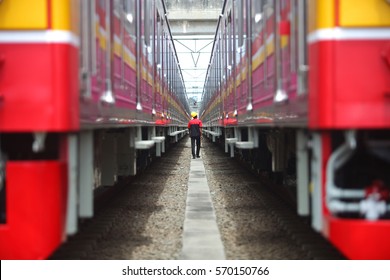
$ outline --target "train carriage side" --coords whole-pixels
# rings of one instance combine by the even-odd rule
[[[256,172],[267,175],[278,183],[284,183],[288,193],[294,195],[299,215],[311,217],[312,227],[323,234],[347,257],[353,259],[389,259],[390,253],[388,237],[390,209],[389,154],[389,108],[388,95],[390,87],[389,36],[390,5],[387,1],[377,0],[373,1],[325,0],[308,1],[302,0],[242,0],[232,1],[226,0],[218,27],[203,95],[202,119],[206,121],[209,131],[221,131],[221,142],[225,144],[225,151],[246,161]],[[224,117],[222,122],[211,121]]]
[[[66,239],[67,235],[76,233],[78,229],[78,219],[92,217],[94,210],[94,191],[101,186],[112,186],[124,176],[134,175],[148,164],[151,158],[161,156],[167,145],[185,134],[184,129],[188,120],[189,108],[163,1],[120,0],[92,1],[33,1],[18,0],[0,2],[0,89],[1,93],[0,128],[1,135],[0,180],[1,215],[0,220],[0,259],[45,259]]]
[[[44,258],[64,240],[67,199],[68,176],[67,178],[68,151],[70,139],[68,135],[79,130],[79,111],[78,52],[79,46],[78,15],[74,9],[77,5],[77,1],[21,1],[3,1],[0,5],[0,90],[2,94],[0,114],[1,148],[1,186],[0,259]]]
[[[390,43],[390,4],[386,1],[377,0],[373,1],[308,1],[309,27],[308,42],[309,64],[309,114],[308,125],[313,137],[312,179],[314,188],[312,209],[313,227],[320,231],[350,259],[390,259],[390,243],[388,237],[390,230],[389,210],[390,179],[387,171],[390,166],[389,150],[390,104],[387,99],[390,86],[388,56]]]

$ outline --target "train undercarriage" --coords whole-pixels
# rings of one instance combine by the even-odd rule
[[[309,131],[304,129],[286,128],[235,127],[219,128],[205,128],[206,135],[223,146],[230,157],[236,157],[247,165],[254,172],[272,181],[276,191],[294,203],[298,215],[308,218],[313,228],[327,238],[343,253],[350,259],[389,259],[390,245],[386,233],[390,228],[390,176],[388,171],[390,167],[390,151],[389,132],[384,130],[351,130]],[[357,247],[356,244],[365,244]]]
[[[188,131],[183,127],[172,126],[168,127],[139,126],[133,127],[83,130],[75,134],[59,133],[9,133],[1,135],[0,182],[0,235],[1,259],[45,259],[69,236],[77,233],[80,222],[85,218],[91,218],[94,214],[95,196],[103,189],[112,188],[123,179],[134,176],[148,167],[152,161],[161,156],[173,143],[178,142]],[[20,249],[15,250],[16,244]]]

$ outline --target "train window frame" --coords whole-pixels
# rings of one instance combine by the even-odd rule
[[[297,46],[298,62],[297,67],[298,79],[297,84],[298,88],[297,93],[299,96],[304,95],[308,93],[308,73],[309,69],[308,62],[308,46],[305,39],[307,38],[308,34],[308,11],[307,2],[303,0],[297,0],[297,19],[298,17],[297,25],[298,23],[297,30],[297,39],[298,43]]]
[[[105,0],[99,0],[99,6],[104,12],[106,9],[105,4]]]
[[[113,10],[113,16],[117,18],[119,20],[120,24],[120,31],[119,38],[122,45],[120,49],[120,60],[119,69],[118,68],[118,66],[114,65],[114,72],[118,71],[119,70],[120,74],[120,77],[116,77],[113,81],[114,89],[123,88],[124,88],[125,81],[124,83],[125,78],[124,72],[125,72],[125,58],[124,51],[125,53],[124,43],[125,33],[124,22],[125,17],[123,9],[124,8],[122,0],[114,0],[113,3],[112,12]],[[117,82],[118,79],[121,82]]]
[[[229,63],[228,58],[228,23],[227,18],[224,18],[224,35],[223,40],[224,44],[223,46],[224,50],[223,55],[224,55],[223,60],[224,64],[223,69],[224,67],[224,73],[225,79],[227,79],[228,73],[228,67]]]
[[[281,8],[282,10],[286,8],[287,4],[287,1],[285,0],[280,0],[281,2]]]
[[[132,42],[136,42],[136,24],[137,20],[136,9],[136,0],[123,0],[122,4],[123,6],[123,10],[124,16],[126,20],[123,22],[125,22],[124,26],[127,34],[134,41]]]
[[[97,71],[97,63],[96,50],[97,46],[96,39],[97,38],[96,33],[95,25],[94,25],[96,18],[96,7],[94,1],[90,2],[85,1],[85,2],[80,3],[79,25],[80,35],[79,61],[80,61],[79,67],[82,73],[80,77],[80,83],[84,84],[83,88],[86,89],[85,83],[88,83],[88,76],[96,75]],[[88,98],[91,97],[91,90],[80,90],[80,95]]]
[[[221,71],[220,72],[220,81],[223,81],[224,79],[224,65],[223,67],[224,59],[224,50],[225,52],[224,45],[224,23],[222,22],[220,33],[220,43],[219,51],[220,55],[218,56],[219,60],[219,66]]]
[[[162,51],[163,57],[163,64],[162,62],[163,67],[162,69],[164,80],[167,81],[168,69],[168,46],[167,35],[164,29],[163,32],[163,47]]]
[[[113,13],[119,17],[120,14],[123,6],[122,5],[121,0],[114,0],[113,3],[113,8],[112,6],[113,12]]]
[[[233,64],[233,41],[234,43],[233,36],[233,29],[231,17],[232,18],[231,12],[232,14],[231,10],[229,10],[227,18],[227,29],[228,53],[228,69],[230,65],[230,71]]]
[[[219,59],[218,65],[220,70],[219,73],[219,83],[220,93],[221,91],[221,86],[223,79],[224,75],[223,62],[223,54],[224,50],[223,45],[223,24],[220,33],[219,51],[218,61]]]
[[[156,19],[156,35],[155,33],[156,39],[156,61],[157,69],[159,70],[161,67],[161,45],[162,35],[163,21],[161,16],[159,12],[157,10],[156,14],[157,18]]]
[[[155,4],[155,1],[151,1],[151,3],[149,15],[150,16],[149,21],[149,29],[150,35],[149,37],[150,43],[147,48],[148,52],[147,51],[147,56],[150,64],[152,65],[154,64],[155,42],[155,32],[156,32],[155,28],[157,13],[158,13],[157,8]]]
[[[262,30],[262,26],[261,21],[264,20],[263,7],[263,0],[251,0],[252,2],[252,41],[255,41],[258,36],[261,32]]]
[[[290,12],[289,16],[290,24],[290,37],[289,41],[290,55],[290,72],[293,73],[297,73],[299,63],[298,59],[299,53],[298,48],[299,50],[298,43],[298,19],[299,21],[298,14],[298,10],[297,1],[295,0],[290,0]]]
[[[143,8],[143,16],[144,24],[143,22],[144,28],[143,32],[144,38],[144,42],[146,46],[150,46],[150,24],[150,9],[149,5],[151,4],[149,0],[143,0],[145,1],[141,1],[144,3]]]
[[[243,4],[243,0],[236,0],[235,5],[236,11],[238,11],[234,14],[236,15],[235,21],[236,19],[237,33],[237,43],[236,41],[237,47],[238,49],[243,47],[244,43],[244,37],[243,39],[244,33],[244,29],[243,31],[244,25],[244,20],[243,11],[244,13]]]

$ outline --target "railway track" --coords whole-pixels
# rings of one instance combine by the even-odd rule
[[[182,237],[189,171],[191,161],[190,140],[185,138],[160,159],[156,161],[142,174],[131,180],[108,202],[98,211],[93,219],[84,222],[80,227],[80,233],[70,238],[50,259],[179,259],[182,245]],[[226,259],[296,259],[300,260],[311,259],[342,259],[345,258],[317,233],[313,231],[308,223],[296,215],[291,206],[275,195],[261,179],[244,168],[242,164],[230,158],[212,143],[205,140],[201,151],[211,195],[216,213],[218,226],[224,246]]]
[[[221,233],[225,246],[226,255],[228,259],[344,259],[342,255],[318,233],[314,232],[308,223],[296,214],[288,195],[278,196],[272,191],[272,187],[277,187],[271,182],[250,172],[243,163],[229,157],[211,143],[205,143],[206,152],[204,158],[206,172],[215,207]]]

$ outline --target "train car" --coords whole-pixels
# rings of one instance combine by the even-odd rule
[[[79,219],[93,217],[94,192],[103,186],[112,186],[124,177],[134,175],[147,165],[152,158],[161,156],[168,144],[176,141],[184,135],[189,117],[189,108],[179,65],[167,18],[164,1],[145,0],[96,0],[88,1],[66,0],[40,0],[34,1],[20,0],[0,1],[0,200],[0,259],[46,259],[70,235],[77,232]]]
[[[390,78],[390,2],[383,0],[362,1],[344,0],[226,0],[219,20],[204,89],[200,116],[205,126],[205,134],[225,145],[225,151],[244,160],[257,172],[273,179],[284,186],[282,190],[294,196],[298,215],[310,217],[312,227],[329,240],[349,259],[390,259],[390,241],[387,237],[390,233],[390,177],[388,172],[390,165],[390,104],[389,100]]]

